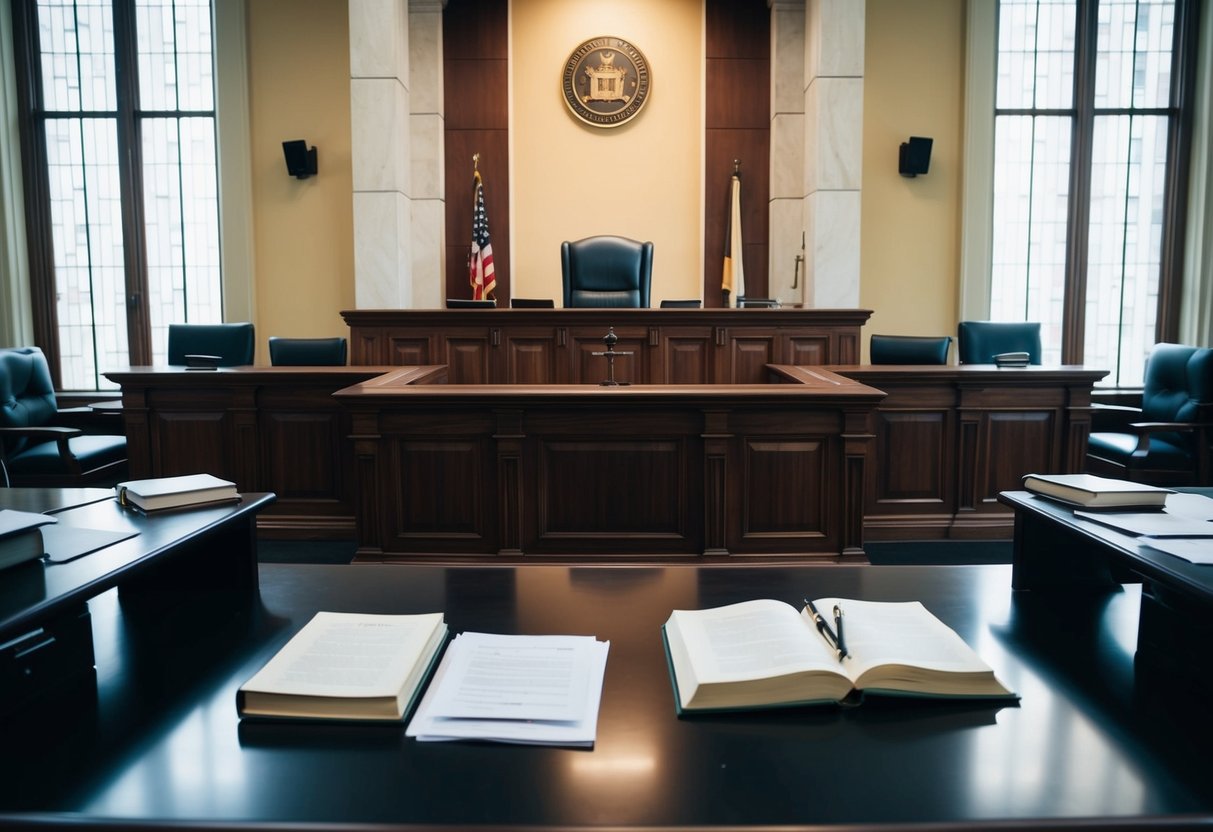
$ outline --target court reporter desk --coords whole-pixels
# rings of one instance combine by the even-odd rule
[[[109,593],[95,603],[99,658],[93,696],[47,704],[3,725],[4,776],[0,778],[0,828],[201,829],[622,829],[872,829],[1085,828],[1192,828],[1213,823],[1213,735],[1208,704],[1153,678],[1134,678],[1132,651],[1139,596],[1134,590],[1058,603],[1011,590],[1011,567],[735,566],[484,566],[264,564],[260,569],[260,598],[248,608],[212,600],[178,607],[151,622],[131,621]],[[592,634],[610,642],[596,744],[593,750],[464,743],[420,743],[404,736],[404,726],[239,722],[235,692],[317,609],[381,613],[443,612],[453,632]],[[1022,699],[1017,705],[872,699],[858,706],[676,717],[659,629],[673,608],[704,608],[757,597],[797,603],[806,595],[921,601],[972,645]]]

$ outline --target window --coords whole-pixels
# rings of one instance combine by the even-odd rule
[[[107,369],[164,361],[169,322],[216,322],[222,319],[212,17],[211,0],[16,0],[14,10],[26,177],[26,206],[36,338],[51,359],[60,390],[87,390],[113,387],[101,374]]]
[[[1191,0],[999,0],[995,93],[993,213],[990,318],[1002,320],[1041,321],[1045,363],[1079,363],[1111,369],[1105,385],[1140,386],[1148,353],[1154,342],[1175,339],[1187,154],[1185,127],[1191,76],[1183,73],[1195,61]]]

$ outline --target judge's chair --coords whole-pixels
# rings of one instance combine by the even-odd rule
[[[186,356],[216,356],[215,366],[227,367],[253,365],[255,350],[254,325],[250,322],[216,324],[170,324],[168,330],[168,363],[172,365],[183,365],[195,363]]]
[[[632,307],[645,308],[649,307],[653,248],[653,242],[640,242],[617,236],[595,236],[572,242],[562,242],[561,249],[564,307]]]
[[[1092,409],[1092,430],[1088,442],[1086,469],[1090,473],[1158,485],[1213,485],[1210,445],[1213,440],[1213,349],[1162,343],[1154,347],[1147,361],[1140,408],[1102,405]]]
[[[127,448],[125,436],[89,434],[81,427],[87,408],[59,409],[47,360],[39,347],[0,348],[0,484],[7,486],[62,487],[91,485],[108,486],[124,479],[127,471]]]
[[[869,359],[871,364],[894,365],[947,365],[952,336],[909,336],[873,334],[870,338]]]
[[[347,357],[347,340],[343,337],[321,338],[304,338],[270,337],[268,343],[271,365],[276,366],[345,366]]]
[[[1041,365],[1041,326],[1039,322],[1017,322],[961,321],[958,327],[958,359],[961,364],[994,364],[996,355],[1019,352],[1028,353],[1030,364]]]

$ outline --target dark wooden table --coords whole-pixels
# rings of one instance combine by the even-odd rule
[[[92,601],[99,653],[96,688],[4,725],[4,776],[0,778],[0,828],[62,827],[249,829],[590,828],[879,828],[916,822],[920,828],[1124,828],[1193,827],[1213,823],[1213,720],[1205,701],[1134,673],[1133,650],[1139,595],[1133,586],[1115,594],[1077,595],[1069,605],[1010,589],[1010,566],[934,567],[810,566],[793,567],[601,566],[448,567],[411,565],[262,565],[259,600],[250,606],[199,599],[149,621],[136,621],[110,592]],[[419,743],[405,737],[403,726],[239,722],[235,708],[235,690],[319,609],[388,613],[443,611],[453,631],[590,634],[611,641],[596,745],[592,750],[463,743]],[[700,608],[763,596],[795,603],[804,596],[835,595],[881,600],[919,599],[970,643],[1023,698],[1017,706],[910,701],[677,718],[658,628],[673,608]]]
[[[57,529],[96,535],[108,545],[61,563],[41,558],[0,571],[0,714],[8,713],[84,675],[92,676],[95,625],[90,624],[89,600],[113,588],[120,588],[132,622],[169,613],[182,598],[231,599],[245,603],[256,596],[258,574],[256,558],[255,521],[257,512],[273,501],[273,494],[247,494],[240,503],[195,508],[146,515],[117,503],[109,489],[0,489],[0,507],[53,514]],[[111,533],[128,536],[113,543]]]
[[[1196,564],[1149,547],[1148,539],[1125,533],[1096,522],[1076,516],[1072,507],[1023,491],[1001,493],[1000,500],[1015,509],[1013,587],[1067,601],[1076,595],[1117,592],[1125,582],[1144,585],[1138,630],[1138,661],[1154,670],[1186,676],[1213,693],[1213,566]],[[1186,489],[1208,495],[1210,489]]]

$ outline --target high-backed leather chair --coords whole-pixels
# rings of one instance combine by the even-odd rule
[[[1140,408],[1117,406],[1098,406],[1092,409],[1092,430],[1088,442],[1086,469],[1092,473],[1160,485],[1213,485],[1213,464],[1210,459],[1210,444],[1213,440],[1213,349],[1164,343],[1154,346],[1147,362]]]
[[[347,354],[347,340],[343,337],[321,338],[304,338],[270,337],[268,342],[271,365],[278,366],[342,366],[346,364]]]
[[[653,248],[652,242],[640,242],[617,236],[595,236],[572,242],[565,241],[561,245],[563,288],[563,306],[568,307],[649,307]]]
[[[216,324],[170,324],[168,330],[168,363],[174,365],[188,364],[186,356],[195,355],[218,356],[217,366],[241,366],[253,364],[255,351],[254,325],[250,322]]]
[[[71,415],[88,412],[84,409],[59,410],[45,354],[38,347],[0,348],[0,484],[18,486],[48,486],[111,485],[124,478],[127,470],[126,436],[88,434],[80,427],[67,424]]]
[[[1039,322],[1017,322],[961,321],[958,327],[958,359],[961,364],[993,364],[995,355],[1018,352],[1028,353],[1030,364],[1041,365],[1041,326]]]
[[[900,365],[946,365],[952,340],[951,336],[907,336],[874,334],[870,337],[869,358],[871,364]]]

